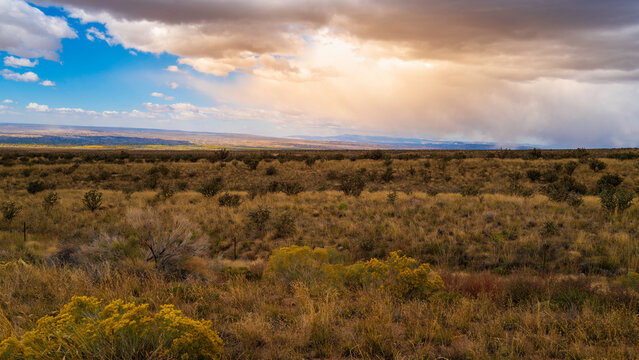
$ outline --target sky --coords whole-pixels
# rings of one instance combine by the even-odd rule
[[[136,127],[242,133],[271,136],[360,134],[445,140],[488,141],[503,144],[525,143],[551,147],[637,147],[639,140],[639,1],[627,0],[241,0],[0,0],[0,122]]]

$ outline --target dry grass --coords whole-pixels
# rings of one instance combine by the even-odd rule
[[[0,168],[0,201],[13,200],[23,209],[13,221],[0,220],[0,314],[2,334],[7,322],[18,335],[33,327],[37,319],[60,308],[74,295],[89,295],[109,300],[122,299],[149,303],[154,310],[167,303],[174,304],[188,316],[211,320],[225,342],[226,359],[377,358],[392,359],[593,358],[639,358],[639,290],[617,279],[639,269],[638,207],[634,205],[623,214],[609,215],[602,211],[597,192],[597,180],[606,172],[624,176],[623,188],[635,190],[639,172],[636,160],[602,159],[608,167],[597,174],[582,162],[572,176],[589,188],[579,207],[548,200],[543,191],[544,184],[526,179],[526,169],[552,169],[570,159],[546,160],[506,159],[476,157],[443,161],[436,157],[404,160],[347,159],[342,160],[320,160],[310,166],[301,161],[261,161],[255,171],[242,162],[189,161],[150,163],[135,160],[83,162],[79,158],[45,164],[33,159]],[[260,277],[272,250],[291,245],[337,248],[348,263],[373,257],[383,258],[396,249],[432,266],[443,278],[447,288],[426,300],[399,301],[373,289],[341,286],[320,281],[292,282]],[[127,214],[149,208],[181,218],[180,243],[205,244],[195,252],[181,252],[178,259],[160,267],[148,259],[139,225],[127,220]],[[203,182],[217,175],[224,179],[224,192],[241,195],[241,202],[237,207],[220,206],[217,197],[205,198],[197,190]],[[357,172],[366,168],[367,188],[358,198],[341,193],[337,175]],[[103,193],[103,207],[93,213],[82,206],[82,196],[92,188]],[[296,195],[267,191],[272,181],[299,183],[305,190]],[[270,212],[263,231],[255,231],[248,213],[260,207]],[[56,189],[32,194],[26,191],[28,183],[37,179]],[[278,232],[276,223],[284,213],[293,220],[294,231]],[[161,233],[152,239],[171,239],[171,221],[153,227]],[[56,191],[60,199],[48,212],[42,205],[47,192]],[[462,196],[459,189],[468,184],[481,186],[479,196]],[[389,165],[394,169],[394,180],[381,183],[379,177]],[[533,191],[532,197],[511,192],[513,182]],[[157,196],[163,182],[176,191],[172,196]],[[157,172],[157,189],[150,189],[149,178]],[[275,175],[266,175],[267,167],[276,167]],[[68,170],[76,160],[80,164],[72,173]],[[23,223],[27,224],[27,242],[23,237]],[[518,172],[523,176],[517,180],[508,175]],[[392,202],[387,195],[398,191]]]

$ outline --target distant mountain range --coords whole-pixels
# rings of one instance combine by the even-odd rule
[[[337,141],[395,146],[404,148],[425,149],[443,149],[488,150],[501,148],[501,146],[491,142],[473,142],[451,141],[441,141],[416,138],[403,138],[380,136],[367,136],[348,134],[324,137],[316,136],[291,136],[291,138],[296,138],[308,140],[329,141]],[[522,145],[507,146],[511,149],[528,149],[533,146]]]
[[[271,137],[243,134],[150,129],[82,126],[0,123],[0,146],[34,146],[79,147],[89,146],[142,148],[156,146],[196,149],[206,149],[222,147],[233,149],[309,149],[324,150],[389,149],[499,149],[495,143],[444,141],[376,136],[345,135],[326,137],[302,136],[280,137]],[[510,148],[515,149],[528,147],[515,146]]]

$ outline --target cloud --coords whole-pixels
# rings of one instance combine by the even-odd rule
[[[167,71],[178,72],[189,67],[199,72],[229,79],[208,78],[189,71],[182,74],[196,90],[230,106],[225,109],[171,105],[145,104],[145,116],[204,119],[222,116],[251,117],[307,131],[326,131],[328,123],[340,130],[367,133],[504,141],[525,141],[572,146],[633,145],[639,133],[637,96],[639,73],[639,4],[634,0],[587,1],[579,0],[537,0],[533,1],[487,0],[479,2],[472,0],[319,0],[315,2],[235,0],[134,1],[120,0],[34,0],[39,5],[59,4],[84,23],[104,23],[105,36],[126,48],[158,54],[169,53],[178,56],[177,65],[168,66]]]
[[[30,72],[20,73],[14,72],[8,69],[3,69],[0,73],[3,77],[4,79],[9,80],[24,82],[35,82],[39,81],[39,79],[38,75],[34,73],[29,71]]]
[[[86,38],[91,41],[94,41],[96,38],[104,41],[110,46],[114,45],[114,42],[112,38],[108,36],[103,32],[99,31],[96,27],[92,27],[86,30]]]
[[[165,100],[172,100],[176,99],[174,97],[165,95],[162,93],[157,92],[153,92],[152,94],[151,92],[151,96],[164,99]]]
[[[18,68],[16,67],[33,67],[37,65],[39,61],[35,60],[32,61],[32,60],[24,58],[20,58],[11,56],[6,56],[4,59],[4,65],[6,66]]]
[[[76,34],[68,25],[64,18],[48,16],[38,9],[21,0],[0,0],[0,49],[17,56],[29,58],[36,58],[43,57],[49,60],[58,60],[58,51],[61,47],[61,38],[75,38]]]
[[[179,86],[179,84],[175,82],[172,82],[167,85],[172,89],[177,89]]]
[[[54,87],[56,86],[55,82],[49,80],[45,80],[41,82],[40,81],[40,85],[48,87]]]
[[[10,99],[4,99],[2,102],[2,103],[7,104],[13,104],[16,102]]]
[[[38,112],[46,112],[50,111],[50,108],[46,105],[42,105],[37,103],[31,102],[26,107],[27,110],[30,110]]]

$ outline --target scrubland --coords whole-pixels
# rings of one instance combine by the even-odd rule
[[[639,208],[631,202],[639,188],[639,152],[628,150],[413,152],[134,152],[85,152],[5,150],[0,153],[0,323],[0,358],[99,359],[173,358],[178,353],[194,358],[255,359],[363,358],[368,359],[544,359],[639,358]],[[36,344],[41,338],[57,344],[46,352]],[[169,314],[180,327],[164,328]],[[69,322],[69,315],[78,313],[78,322]]]

